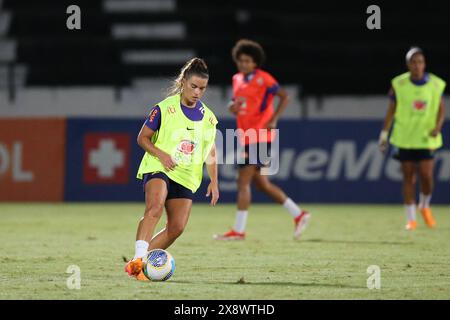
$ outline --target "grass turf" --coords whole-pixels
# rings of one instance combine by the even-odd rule
[[[215,208],[200,204],[195,205],[188,225],[184,233],[169,250],[175,258],[177,267],[175,274],[167,283],[139,282],[129,278],[123,271],[123,256],[130,258],[134,252],[134,239],[136,226],[143,209],[143,204],[102,203],[98,204],[0,204],[0,299],[450,299],[450,278],[448,241],[450,233],[450,206],[435,206],[434,211],[438,227],[429,231],[419,219],[419,228],[413,232],[404,231],[404,219],[402,206],[348,205],[307,205],[313,215],[309,227],[300,241],[292,241],[293,224],[290,217],[281,206],[262,204],[252,206],[248,223],[247,240],[240,242],[214,242],[211,234],[224,231],[234,222],[234,205],[219,205]],[[78,265],[81,270],[81,290],[69,290],[65,282],[70,275],[66,271],[69,265]],[[381,289],[368,290],[367,285],[367,269],[372,264],[381,268]]]

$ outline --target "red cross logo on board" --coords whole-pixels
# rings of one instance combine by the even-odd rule
[[[84,183],[89,184],[127,184],[129,181],[129,157],[131,149],[130,144],[131,139],[129,133],[87,133],[84,137],[83,173]]]

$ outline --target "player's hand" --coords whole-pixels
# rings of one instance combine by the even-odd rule
[[[158,158],[166,170],[171,171],[177,166],[177,164],[175,160],[168,154],[162,151],[158,156]]]
[[[276,129],[277,127],[277,120],[275,119],[273,119],[269,121],[266,125],[266,129]]]
[[[380,134],[378,143],[380,151],[383,153],[384,153],[387,151],[388,145],[388,132],[386,131],[382,131]]]
[[[206,197],[209,197],[212,193],[212,196],[210,204],[213,206],[215,206],[219,198],[219,192],[218,183],[216,182],[210,182],[207,189]]]
[[[239,104],[236,102],[232,102],[234,103],[230,104],[228,108],[231,113],[236,115],[238,113],[239,109]]]
[[[388,145],[387,141],[380,141],[379,144],[379,148],[380,150],[383,154],[386,153],[388,146]]]
[[[439,136],[437,135],[441,132],[440,131],[438,128],[433,129],[430,133],[430,136],[434,137]]]

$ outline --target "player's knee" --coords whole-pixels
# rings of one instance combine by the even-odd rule
[[[237,188],[239,193],[244,192],[249,192],[250,190],[250,185],[249,183],[247,184],[238,184],[238,187]]]
[[[151,205],[146,207],[145,211],[144,216],[154,218],[160,218],[163,212],[164,208],[164,203],[163,203],[155,202],[157,203],[152,203]]]
[[[428,183],[432,183],[433,181],[433,176],[432,172],[422,172],[420,177],[424,182]]]
[[[416,176],[414,175],[405,175],[403,179],[405,183],[413,185],[416,183]]]
[[[175,224],[168,226],[167,231],[168,234],[171,239],[175,239],[179,237],[183,232],[185,228],[185,225],[180,223],[181,224]]]
[[[250,185],[251,181],[251,180],[244,178],[246,179],[242,178],[239,178],[237,181],[238,188],[241,187],[246,187]]]
[[[270,186],[271,186],[270,182],[265,182],[261,183],[257,183],[255,186],[258,191],[263,192],[268,192],[270,190]]]

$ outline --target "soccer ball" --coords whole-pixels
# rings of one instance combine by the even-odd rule
[[[155,249],[150,251],[147,255],[144,260],[143,272],[148,279],[152,281],[165,281],[169,279],[173,274],[175,270],[175,261],[170,253],[162,249]]]

